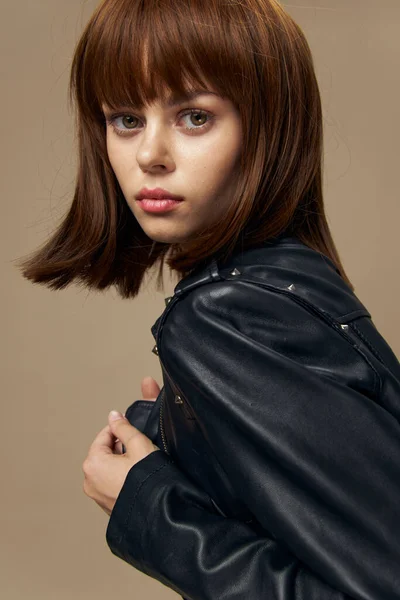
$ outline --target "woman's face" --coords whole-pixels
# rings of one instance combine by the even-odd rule
[[[197,92],[187,98],[171,100],[165,104],[158,101],[140,111],[130,107],[122,107],[116,112],[112,113],[105,104],[102,108],[107,121],[107,151],[110,162],[128,205],[145,233],[153,240],[168,243],[179,243],[191,239],[202,229],[226,213],[237,184],[237,175],[242,142],[242,133],[239,113],[231,101],[211,92]],[[136,198],[143,188],[150,190],[161,188],[167,192],[185,198],[182,202],[177,203],[172,210],[157,213],[145,211]]]

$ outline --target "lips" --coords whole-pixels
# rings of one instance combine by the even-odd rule
[[[169,199],[177,201],[182,201],[183,197],[172,194],[166,190],[161,188],[157,188],[153,189],[144,188],[135,196],[136,200],[151,199],[158,200]]]

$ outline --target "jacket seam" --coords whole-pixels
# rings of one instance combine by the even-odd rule
[[[256,282],[242,277],[241,279],[236,281],[236,283],[244,282],[255,286],[259,286],[268,289],[273,293],[282,294],[289,298],[292,301],[302,306],[310,313],[314,314],[324,321],[343,338],[367,364],[372,371],[374,381],[373,386],[373,393],[379,396],[382,388],[381,378],[374,366],[359,346],[355,344],[343,330],[337,320],[325,311],[323,311],[315,305],[292,293],[263,282]],[[220,306],[217,310],[223,310]]]
[[[344,321],[348,321],[349,317],[351,319],[356,319],[362,317],[372,318],[369,312],[365,309],[358,309],[347,313],[345,313],[335,319],[337,322],[341,323]]]
[[[278,293],[282,293],[299,301],[299,303],[303,303],[312,307],[319,313],[326,315],[336,323],[342,323],[344,320],[349,318],[354,319],[364,316],[371,318],[371,315],[367,308],[360,303],[358,308],[352,308],[349,312],[341,313],[339,317],[334,317],[328,312],[321,309],[316,305],[301,297],[292,292],[288,292],[286,288],[280,287],[271,283],[267,283],[265,280],[253,275],[248,275],[244,271],[241,277],[230,277],[230,269],[222,270],[219,271],[222,281],[234,281],[238,282],[243,281],[269,289]]]
[[[386,368],[387,366],[384,360],[380,354],[375,348],[369,340],[358,327],[355,323],[350,323],[349,325],[353,328],[371,351],[380,361]]]

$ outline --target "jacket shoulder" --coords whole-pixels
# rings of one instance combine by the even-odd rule
[[[369,396],[375,396],[379,391],[380,379],[370,362],[351,339],[340,323],[316,297],[312,298],[313,282],[309,282],[304,274],[301,280],[297,269],[280,265],[276,267],[255,261],[253,256],[251,261],[229,266],[228,270],[218,270],[220,279],[215,278],[206,280],[204,272],[200,282],[192,279],[190,288],[181,288],[180,300],[175,301],[164,322],[158,341],[167,367],[172,368],[170,357],[179,353],[194,360],[195,355],[222,354],[233,350],[240,361],[243,340],[251,341],[253,358],[257,352],[271,352],[292,361],[293,367],[301,365],[311,372],[330,378]],[[355,303],[338,312],[339,317],[370,314]],[[188,340],[189,348],[181,341]]]
[[[280,238],[276,243],[267,243],[261,247],[234,254],[228,261],[221,263],[214,260],[204,269],[181,280],[175,288],[174,293],[179,296],[196,290],[195,296],[208,295],[210,288],[208,284],[217,283],[212,294],[225,295],[226,299],[238,288],[232,282],[247,283],[280,295],[289,295],[295,301],[324,315],[328,315],[339,323],[345,323],[363,316],[371,317],[370,313],[343,279],[330,259],[305,245],[294,237]]]

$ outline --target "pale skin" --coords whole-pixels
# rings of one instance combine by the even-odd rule
[[[241,120],[238,111],[231,101],[216,94],[211,89],[173,104],[156,102],[139,111],[131,107],[122,107],[113,113],[107,106],[102,106],[107,122],[107,151],[109,160],[127,203],[140,226],[151,239],[166,243],[180,243],[190,239],[214,220],[225,214],[236,185],[242,142]],[[160,451],[150,439],[133,426],[120,413],[120,418],[107,424],[96,436],[83,463],[85,494],[95,501],[109,517],[131,467],[154,451]],[[174,210],[164,213],[146,213],[138,204],[135,197],[144,186],[150,189],[159,187],[185,199]],[[161,388],[153,378],[147,377],[141,382],[143,399],[156,400]],[[122,442],[128,451],[122,455]]]
[[[237,183],[238,167],[242,144],[241,120],[238,110],[231,101],[209,92],[196,95],[193,99],[180,102],[173,106],[157,102],[140,111],[123,107],[113,113],[104,105],[103,109],[107,122],[107,152],[112,167],[128,205],[139,224],[148,236],[154,240],[167,243],[180,243],[195,236],[197,232],[226,213]],[[184,197],[185,201],[172,211],[158,214],[145,212],[138,204],[134,196],[144,187],[151,189],[160,187],[175,195]]]

